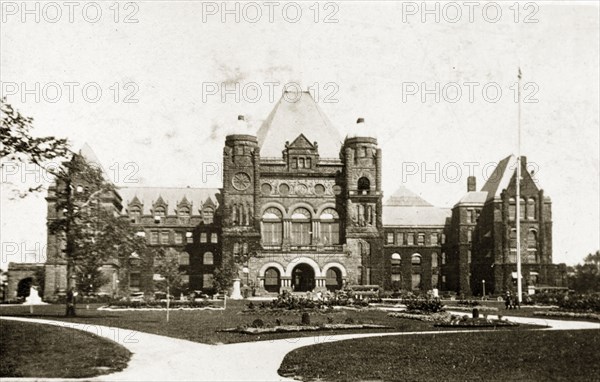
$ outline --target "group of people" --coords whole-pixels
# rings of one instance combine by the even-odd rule
[[[510,292],[510,290],[507,290],[505,294],[505,308],[508,309],[515,309],[520,308],[520,303],[518,297]]]

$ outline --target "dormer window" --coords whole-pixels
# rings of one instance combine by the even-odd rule
[[[165,208],[163,207],[158,207],[154,210],[154,214],[155,218],[158,217],[164,217],[165,215]]]
[[[186,217],[190,215],[190,209],[187,207],[183,207],[179,209],[179,216]]]
[[[214,219],[214,210],[211,208],[207,207],[202,210],[202,216],[204,224],[212,224]]]

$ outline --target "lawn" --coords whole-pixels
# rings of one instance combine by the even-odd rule
[[[315,345],[298,349],[286,355],[279,370],[280,375],[293,377],[307,381],[312,380],[343,381],[376,380],[394,381],[405,380],[540,380],[587,381],[597,380],[600,373],[600,331],[534,331],[518,330],[514,331],[496,331],[481,333],[444,334],[423,336],[412,335],[350,340]]]
[[[91,305],[89,311],[83,306],[79,306],[77,318],[65,318],[63,305],[35,306],[34,315],[30,315],[28,308],[20,306],[0,306],[0,314],[42,318],[81,323],[109,326],[179,338],[197,342],[213,344],[220,343],[232,343],[309,336],[314,336],[316,332],[279,333],[260,335],[251,335],[239,333],[224,333],[217,330],[252,324],[255,319],[260,318],[268,324],[274,325],[277,318],[284,324],[298,324],[301,320],[301,312],[295,312],[288,314],[267,314],[263,313],[241,314],[246,305],[244,301],[228,301],[227,311],[189,311],[177,310],[171,311],[169,324],[164,311],[99,311],[95,309],[101,305]],[[392,329],[379,329],[332,331],[319,331],[320,335],[397,331],[402,332],[440,330],[449,330],[445,328],[434,328],[432,323],[388,317],[386,312],[370,310],[366,311],[344,310],[326,314],[311,313],[311,324],[326,323],[329,317],[336,323],[343,323],[350,317],[355,323],[387,325]]]
[[[111,373],[124,369],[132,354],[123,347],[115,343],[81,331],[39,324],[0,320],[0,377],[71,378],[84,378]]]

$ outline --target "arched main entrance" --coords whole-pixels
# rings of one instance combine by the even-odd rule
[[[302,263],[294,267],[292,274],[292,285],[293,291],[301,292],[312,291],[315,287],[315,273],[313,267],[306,263]]]

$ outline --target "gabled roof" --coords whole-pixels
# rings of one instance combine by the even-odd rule
[[[292,143],[287,146],[290,148],[311,149],[315,149],[315,145],[308,140],[304,135],[305,134],[300,134]]]
[[[384,203],[382,217],[384,226],[444,226],[447,218],[451,216],[451,210],[446,208],[440,208],[434,206],[404,186],[402,186]]]
[[[178,204],[185,199],[194,207],[193,215],[200,215],[199,210],[208,200],[216,206],[218,205],[218,196],[220,192],[218,188],[195,188],[183,187],[179,188],[173,187],[121,187],[117,191],[122,196],[124,209],[122,213],[126,213],[125,209],[137,198],[144,206],[143,214],[151,214],[152,205],[156,203],[160,197],[168,206],[167,215],[175,215]]]
[[[259,129],[257,135],[262,157],[274,157],[281,158],[286,142],[290,142],[295,139],[301,134],[305,136],[308,142],[317,142],[320,158],[338,158],[342,140],[338,130],[332,124],[316,103],[309,92],[295,93],[286,92],[282,97]]]
[[[431,204],[409,189],[402,185],[398,188],[384,204],[384,205],[389,206],[433,206]]]
[[[494,171],[481,189],[482,192],[487,192],[487,200],[498,197],[499,198],[502,191],[507,188],[513,175],[516,171],[517,157],[511,154],[499,162]]]

